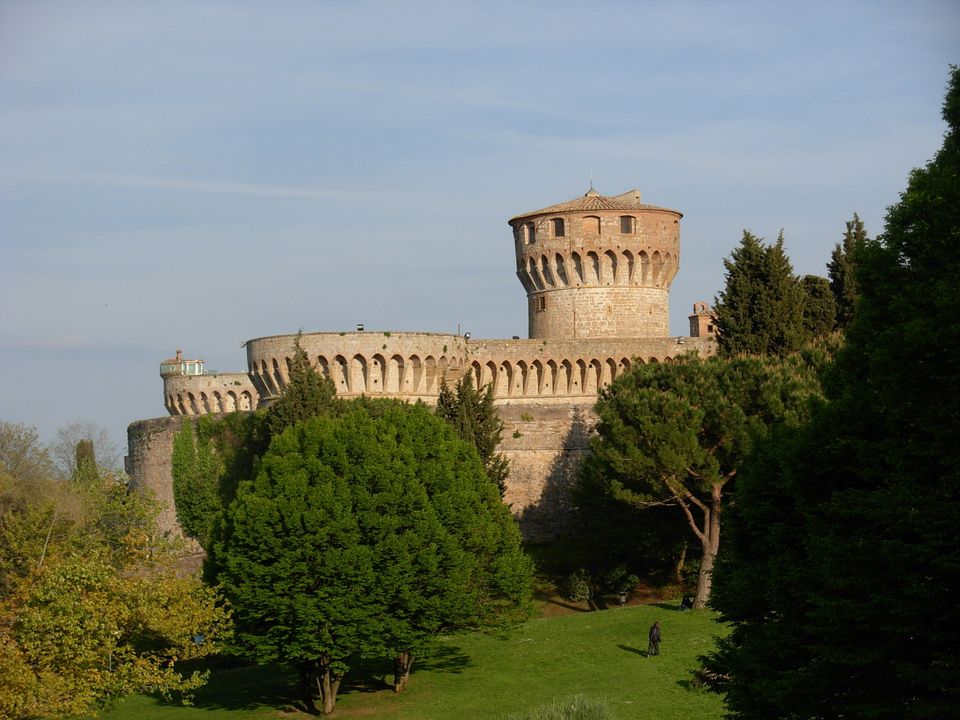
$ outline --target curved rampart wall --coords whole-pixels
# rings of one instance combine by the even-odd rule
[[[680,247],[679,212],[651,206],[628,208],[544,212],[512,220],[518,276],[528,295],[529,338],[659,337],[669,334],[669,288],[678,269]]]
[[[711,338],[620,338],[579,340],[468,340],[458,335],[369,331],[353,333],[316,333],[300,335],[300,343],[317,369],[333,380],[339,396],[378,395],[430,402],[437,397],[443,378],[452,385],[467,371],[473,372],[477,388],[493,383],[495,397],[499,402],[525,398],[578,400],[591,397],[636,362],[667,362],[679,354],[696,351],[705,356],[713,354],[716,345]],[[288,382],[297,335],[281,335],[251,340],[246,343],[250,376],[261,399],[266,402],[279,397]]]
[[[211,373],[200,375],[163,375],[165,406],[170,415],[197,415],[238,411],[249,411],[257,408],[261,397],[247,373]]]
[[[444,376],[450,384],[459,379],[465,354],[465,339],[453,334],[403,333],[370,331],[350,333],[313,333],[300,335],[300,345],[316,369],[333,380],[338,396],[382,395],[407,399],[429,401],[437,396]],[[269,402],[281,395],[289,380],[297,335],[278,335],[251,340],[246,343],[248,365],[250,377],[263,402]]]

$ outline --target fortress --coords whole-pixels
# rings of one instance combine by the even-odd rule
[[[639,190],[605,197],[591,188],[584,196],[511,218],[517,274],[527,294],[528,339],[473,339],[468,335],[364,330],[302,334],[299,341],[317,370],[333,380],[339,397],[381,396],[434,403],[444,380],[451,385],[470,372],[477,387],[493,386],[495,402],[506,427],[500,449],[511,462],[505,501],[511,506],[529,540],[549,537],[563,529],[568,513],[567,491],[586,449],[594,420],[592,410],[598,391],[636,363],[667,362],[679,354],[696,351],[703,357],[715,353],[712,313],[706,303],[697,303],[690,318],[690,336],[669,336],[669,288],[679,268],[681,212],[642,203]],[[203,414],[248,411],[267,405],[281,395],[288,380],[297,334],[253,338],[245,343],[248,369],[246,373],[206,373],[202,360],[185,359],[180,352],[161,364],[165,406],[170,417],[133,422],[128,429],[127,471],[133,487],[150,487],[164,506],[160,521],[165,530],[178,530],[173,506],[170,462],[173,436],[186,418]]]

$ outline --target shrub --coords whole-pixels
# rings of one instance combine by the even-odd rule
[[[574,602],[586,602],[590,600],[592,595],[591,580],[589,573],[586,569],[580,568],[568,575],[564,584],[564,592],[567,599]]]

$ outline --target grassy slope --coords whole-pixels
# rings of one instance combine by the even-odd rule
[[[619,720],[647,719],[666,720],[721,718],[722,706],[718,696],[691,688],[689,670],[695,666],[695,658],[712,648],[712,636],[720,630],[709,613],[681,613],[666,605],[644,605],[530,621],[505,636],[468,635],[445,638],[437,658],[416,665],[407,692],[396,696],[377,680],[367,687],[350,684],[350,674],[338,700],[336,718],[382,718],[405,720],[495,719],[506,713],[536,707],[556,698],[578,694],[605,698]],[[292,677],[276,670],[254,668],[216,672],[209,687],[197,696],[193,709],[164,705],[152,698],[132,697],[104,718],[147,720],[205,720],[289,717],[293,696]],[[647,630],[655,618],[660,620],[664,639],[659,657],[645,658]]]

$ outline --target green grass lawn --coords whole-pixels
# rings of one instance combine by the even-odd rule
[[[690,670],[696,666],[696,656],[712,649],[712,637],[722,630],[709,612],[679,613],[674,604],[640,605],[533,620],[502,636],[474,634],[443,638],[438,656],[415,665],[407,691],[397,696],[387,686],[389,668],[384,664],[380,677],[366,682],[357,674],[348,674],[338,700],[335,718],[382,718],[400,720],[498,719],[504,715],[549,703],[552,699],[579,695],[605,699],[619,720],[647,719],[668,720],[708,720],[722,717],[722,703],[717,695],[690,687]],[[170,705],[146,696],[131,697],[103,717],[143,720],[205,720],[292,717],[296,713],[293,675],[274,668],[242,668],[215,671],[207,688],[197,694],[193,708]],[[645,658],[647,629],[657,619],[661,622],[663,638],[660,657]]]

